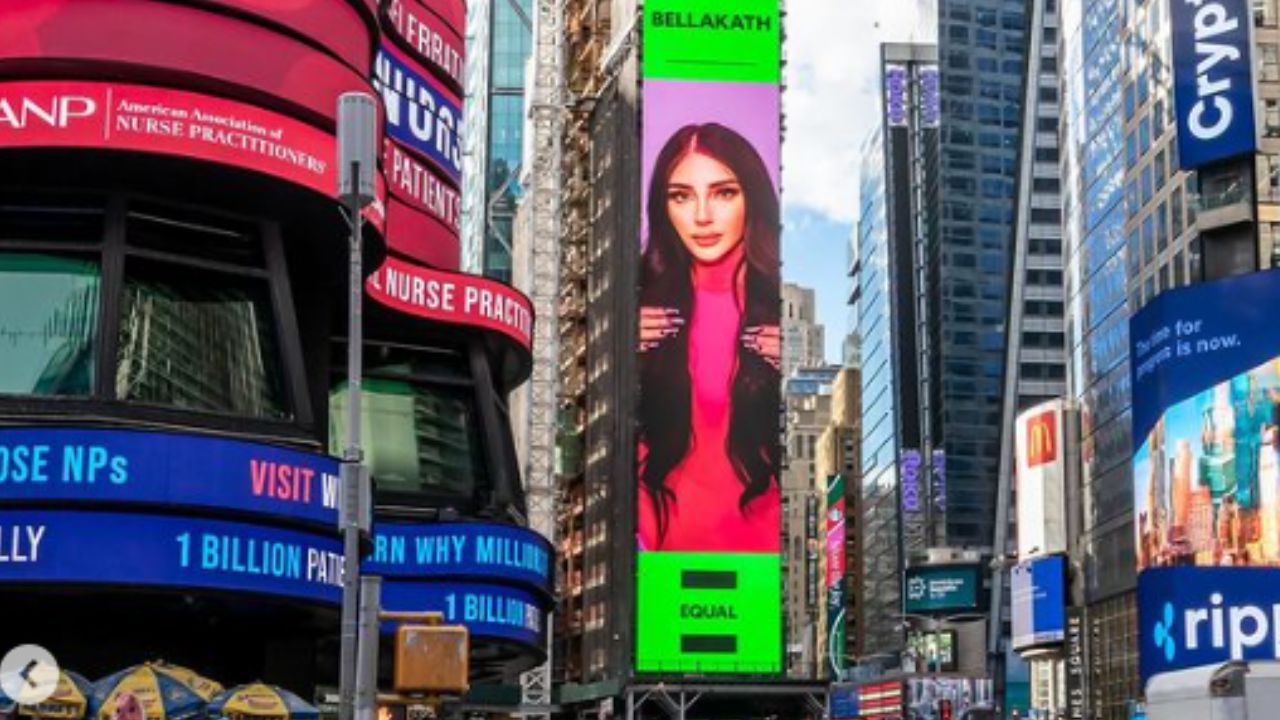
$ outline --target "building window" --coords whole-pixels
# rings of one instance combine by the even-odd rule
[[[45,254],[0,253],[0,394],[41,395],[88,395],[93,392],[99,299],[99,272],[97,263],[82,259]]]
[[[1254,22],[1256,26],[1269,27],[1275,27],[1277,23],[1276,0],[1253,0]]]
[[[367,368],[362,386],[362,419],[366,461],[373,476],[380,503],[402,503],[412,505],[452,504],[470,506],[480,485],[487,485],[482,441],[476,428],[483,426],[476,411],[476,392],[464,360],[452,353],[376,345],[366,351]],[[337,383],[330,395],[330,452],[340,453],[346,430],[346,383]],[[336,346],[334,355],[345,352],[342,346]]]
[[[1272,99],[1264,99],[1264,133],[1266,137],[1280,137],[1280,100]]]
[[[1280,81],[1280,54],[1276,45],[1268,43],[1259,43],[1260,55],[1260,80],[1272,82]]]
[[[252,225],[212,219],[191,213],[141,206],[129,212],[126,222],[128,242],[120,316],[115,384],[117,398],[139,402],[258,418],[285,419],[289,417],[269,281],[264,268],[262,241]],[[163,256],[154,251],[164,247]]]
[[[1182,234],[1183,228],[1183,192],[1180,185],[1171,193],[1170,200],[1170,209],[1172,228],[1172,237],[1177,238]]]

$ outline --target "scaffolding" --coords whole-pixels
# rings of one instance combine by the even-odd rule
[[[555,545],[557,534],[556,471],[558,420],[560,334],[557,321],[560,278],[559,240],[561,221],[560,191],[561,137],[563,117],[562,78],[562,0],[537,0],[533,27],[534,45],[531,99],[528,118],[527,197],[521,224],[529,275],[528,287],[536,318],[533,342],[533,365],[528,394],[526,462],[525,472],[530,526]],[[555,614],[547,622],[547,658],[543,664],[521,675],[521,709],[523,716],[532,720],[549,720],[551,713]]]

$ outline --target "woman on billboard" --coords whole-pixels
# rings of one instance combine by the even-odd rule
[[[780,499],[777,474],[780,361],[779,201],[765,164],[751,144],[738,133],[717,123],[681,127],[664,145],[653,164],[647,203],[649,235],[640,270],[640,379],[638,469],[640,483],[639,542],[642,550],[725,552],[777,552],[779,547]]]

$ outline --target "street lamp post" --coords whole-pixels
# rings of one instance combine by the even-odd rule
[[[374,182],[377,110],[376,99],[368,93],[344,93],[338,100],[338,200],[348,208],[350,229],[349,257],[348,342],[346,435],[341,470],[343,497],[339,523],[344,544],[339,666],[339,720],[357,720],[357,694],[365,699],[373,695],[365,688],[358,694],[357,687],[369,683],[357,669],[358,656],[376,658],[376,648],[364,648],[365,652],[359,653],[359,613],[361,589],[359,571],[361,534],[370,530],[370,490],[362,462],[360,393],[362,378],[363,331],[362,324],[363,274],[362,251],[362,210],[376,199]],[[366,603],[378,604],[376,583],[370,587]],[[372,715],[372,707],[361,707],[360,720]]]

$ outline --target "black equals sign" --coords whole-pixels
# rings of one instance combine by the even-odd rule
[[[681,577],[681,588],[687,590],[723,590],[732,591],[737,589],[737,572],[732,571],[684,570]],[[737,635],[681,633],[681,651],[685,653],[714,653],[733,654],[737,652]]]

